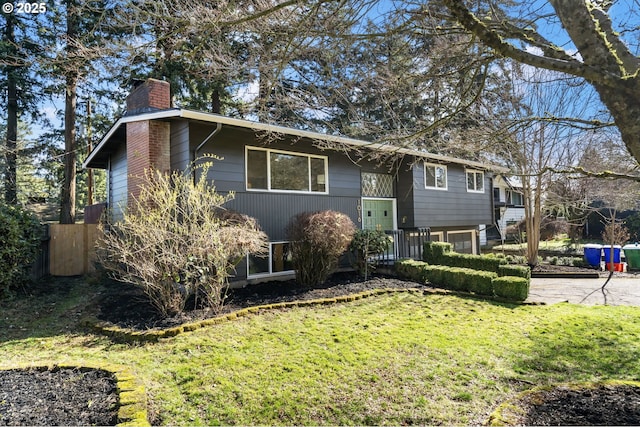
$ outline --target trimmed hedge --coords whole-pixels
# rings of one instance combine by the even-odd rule
[[[499,277],[497,273],[466,268],[437,265],[430,265],[424,262],[412,260],[398,260],[395,265],[397,274],[402,277],[421,283],[428,282],[438,287],[451,290],[467,292],[472,292],[476,294],[491,297],[495,296],[514,301],[523,301],[527,298],[529,290],[529,279],[521,277],[507,276]]]
[[[474,255],[457,253],[452,251],[451,244],[444,242],[425,242],[423,249],[423,260],[431,264],[436,264],[453,267],[459,267],[492,272],[499,273],[500,266],[508,264],[505,259],[496,257],[492,255]]]
[[[502,277],[505,276],[510,276],[521,277],[527,279],[531,279],[531,271],[530,267],[526,266],[514,265],[500,265],[498,269],[498,275]]]
[[[521,277],[505,276],[503,277],[499,277],[493,280],[493,290],[496,296],[514,301],[524,301],[528,297],[530,282],[529,280]]]

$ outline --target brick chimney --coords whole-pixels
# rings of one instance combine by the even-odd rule
[[[140,192],[140,186],[146,170],[158,170],[170,174],[170,123],[158,120],[142,120],[126,123],[127,166],[128,170],[128,193],[130,197],[137,197]],[[170,91],[169,83],[153,79],[149,79],[143,82],[136,82],[132,91],[127,98],[127,116],[134,114],[157,111],[171,108]]]
[[[167,82],[151,78],[144,81],[140,80],[135,80],[131,91],[126,100],[126,116],[172,108],[171,107],[170,84]]]

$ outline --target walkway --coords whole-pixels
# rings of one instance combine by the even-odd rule
[[[551,304],[561,302],[579,303],[589,305],[603,305],[605,301],[603,294],[600,289],[606,280],[606,276],[595,279],[535,278],[531,279],[530,293],[527,302],[534,302]],[[640,306],[640,275],[624,273],[615,273],[605,288],[607,292],[606,302],[610,305],[623,305]]]

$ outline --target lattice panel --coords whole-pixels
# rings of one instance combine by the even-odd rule
[[[361,174],[362,184],[362,195],[366,197],[393,197],[393,176],[391,175],[375,173],[364,172]]]

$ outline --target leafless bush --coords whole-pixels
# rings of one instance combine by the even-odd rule
[[[306,212],[294,216],[287,227],[287,234],[291,247],[296,278],[299,284],[310,287],[323,283],[336,268],[340,257],[347,249],[355,232],[355,226],[348,216],[339,212],[328,210],[310,213]]]
[[[222,307],[228,278],[237,262],[248,253],[261,254],[266,252],[266,236],[253,218],[224,210],[223,205],[233,198],[233,194],[224,196],[216,192],[214,186],[206,180],[207,170],[211,165],[210,161],[182,173],[166,175],[156,171],[146,171],[139,196],[130,203],[122,220],[110,226],[103,227],[104,235],[99,242],[99,260],[115,279],[140,287],[163,316],[169,316],[183,311],[187,300],[193,296],[200,303],[217,311]],[[191,173],[195,169],[202,169],[199,180],[194,183]]]

